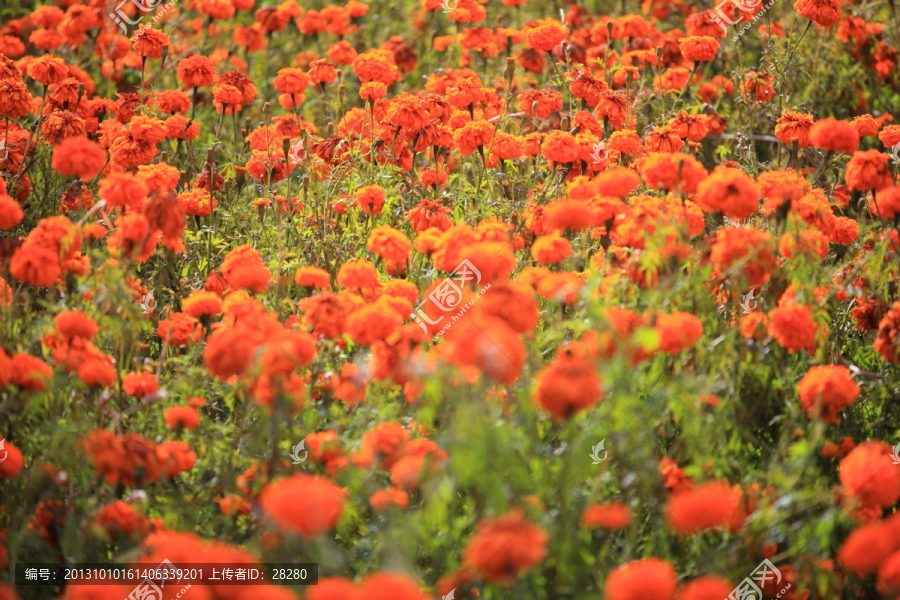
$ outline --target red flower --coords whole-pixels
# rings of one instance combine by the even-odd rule
[[[422,590],[421,586],[407,575],[398,573],[378,572],[364,578],[361,584],[360,597],[369,600],[428,600],[429,596]]]
[[[463,558],[464,564],[471,569],[480,572],[489,583],[508,583],[520,574],[528,571],[545,558],[548,535],[543,529],[527,521],[521,509],[515,509],[503,516],[482,521],[466,547]]]
[[[65,139],[54,148],[52,159],[52,168],[63,176],[76,176],[83,180],[88,180],[100,173],[106,163],[107,157],[106,152],[96,143],[83,136],[73,136]]]
[[[175,406],[167,409],[164,414],[165,421],[168,428],[174,430],[181,428],[192,430],[196,429],[199,425],[200,420],[200,416],[196,410],[190,406]]]
[[[129,373],[124,376],[123,381],[123,389],[127,394],[135,396],[138,398],[143,398],[155,392],[159,389],[159,385],[155,377],[150,373],[145,372],[141,373]]]
[[[659,335],[660,341],[659,350],[673,355],[691,347],[702,337],[703,329],[700,319],[694,315],[684,312],[678,312],[666,315],[660,315],[656,321],[656,330]]]
[[[604,586],[604,593],[606,600],[673,600],[677,587],[677,575],[672,565],[667,561],[653,557],[629,562],[618,567],[610,573]]]
[[[585,508],[581,516],[580,523],[583,528],[590,529],[598,528],[610,530],[618,530],[627,527],[631,522],[632,517],[631,512],[626,504],[619,502],[612,502],[600,504],[592,504]]]
[[[893,506],[900,497],[900,465],[893,464],[891,457],[891,447],[879,440],[871,440],[855,447],[839,464],[839,477],[842,484],[846,487],[849,494],[856,497],[861,504],[885,507]]]
[[[840,423],[837,414],[853,403],[859,395],[861,389],[852,379],[849,369],[840,365],[812,366],[797,385],[801,404],[804,410],[810,418],[818,414],[818,418],[830,423]]]
[[[329,480],[321,476],[301,474],[297,474],[287,478],[276,479],[264,488],[259,497],[259,502],[263,511],[279,527],[308,538],[314,538],[334,528],[343,513],[345,496],[342,490]]]
[[[567,347],[560,350],[555,359],[545,367],[536,377],[534,396],[535,402],[552,414],[555,419],[560,420],[571,418],[574,414],[594,404],[604,396],[602,381],[595,368],[582,354],[578,348]]]
[[[666,506],[666,519],[673,531],[680,535],[687,536],[728,525],[738,511],[741,498],[741,490],[733,488],[728,482],[712,481],[701,485],[691,490],[673,493]]]

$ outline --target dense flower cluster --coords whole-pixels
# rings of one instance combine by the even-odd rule
[[[722,600],[765,557],[778,563],[778,583],[760,582],[766,595],[790,600],[900,595],[900,445],[894,428],[900,356],[900,124],[893,124],[899,80],[893,5],[816,0],[722,11],[685,0],[550,6],[531,0],[410,0],[264,4],[251,0],[187,0],[148,12],[135,2],[110,8],[88,0],[58,0],[32,9],[13,1],[0,26],[0,510],[0,600],[26,595],[5,578],[12,560],[239,564],[317,562],[318,586],[197,584],[187,596],[215,600],[423,600],[427,598],[602,597],[608,600]],[[46,598],[120,600],[130,589],[86,582],[41,591]],[[764,10],[767,24],[729,40],[729,27],[751,25]]]

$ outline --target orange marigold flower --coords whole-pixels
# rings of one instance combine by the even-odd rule
[[[666,506],[666,519],[671,528],[680,535],[687,536],[728,525],[738,511],[742,494],[740,489],[735,489],[728,482],[711,481],[692,489],[672,494]]]
[[[260,344],[258,339],[248,333],[245,327],[236,326],[217,330],[207,340],[203,356],[208,372],[219,380],[225,380],[244,371],[252,362],[257,348]]]
[[[649,557],[639,560],[633,561],[620,565],[609,574],[604,586],[604,595],[607,600],[673,600],[677,589],[677,577],[674,567],[667,561],[654,557]]]
[[[678,595],[678,600],[716,600],[727,598],[734,590],[735,585],[726,579],[716,576],[703,576],[692,580],[681,589]]]
[[[407,507],[409,502],[409,496],[407,492],[393,487],[389,487],[384,489],[376,491],[370,496],[369,501],[370,505],[376,510],[381,511],[387,511],[392,505],[402,509]]]
[[[162,473],[163,477],[171,478],[181,473],[189,471],[193,468],[196,462],[197,456],[195,452],[191,451],[187,443],[182,441],[167,441],[159,444],[156,448],[156,452]]]
[[[63,176],[74,176],[84,180],[88,180],[99,174],[106,162],[107,158],[106,152],[96,143],[83,136],[76,136],[66,138],[54,148],[52,159],[52,168]]]
[[[531,256],[542,265],[560,263],[563,259],[572,254],[572,249],[571,242],[556,232],[537,238],[531,248]]]
[[[446,215],[452,212],[450,208],[441,205],[440,200],[431,200],[423,199],[417,206],[410,210],[407,218],[415,232],[420,233],[430,228],[435,228],[441,231],[445,231],[453,226],[453,221]]]
[[[142,27],[135,36],[135,40],[133,44],[133,48],[139,55],[144,57],[158,60],[162,58],[162,48],[169,45],[170,41],[168,36],[160,31],[149,27]]]
[[[63,311],[56,315],[54,319],[54,325],[57,333],[65,339],[76,337],[91,339],[99,331],[99,327],[94,319],[80,311]]]
[[[402,319],[398,313],[385,302],[379,300],[372,304],[368,304],[353,312],[347,318],[346,325],[348,333],[356,344],[367,346],[371,345],[378,340],[383,340],[396,331],[402,323]]]
[[[346,322],[346,309],[340,296],[326,292],[316,294],[300,301],[299,306],[303,312],[303,322],[311,326],[313,334],[317,336],[321,335],[331,340],[345,332]]]
[[[227,107],[234,107],[240,105],[242,100],[242,93],[236,86],[220,82],[214,86],[212,91],[215,101],[220,104]]]
[[[895,218],[900,212],[900,187],[890,187],[874,195],[869,194],[868,199],[867,206],[870,213],[875,216],[885,220],[890,220]]]
[[[819,419],[831,423],[840,423],[837,414],[852,404],[860,394],[860,388],[852,379],[849,369],[840,365],[812,366],[799,382],[797,387],[801,405],[807,414],[811,418],[818,414]]]
[[[604,396],[601,379],[593,365],[585,358],[579,350],[567,347],[560,350],[554,360],[541,370],[536,379],[534,397],[535,402],[551,413],[556,420],[568,419],[578,412],[592,406]]]
[[[811,354],[815,353],[816,345],[815,339],[816,329],[816,324],[808,307],[797,303],[792,300],[787,300],[768,313],[769,320],[767,330],[770,336],[780,345],[791,353],[805,350]]]
[[[652,189],[660,189],[669,192],[692,194],[696,192],[698,184],[707,176],[707,171],[699,161],[691,155],[682,153],[651,153],[638,164],[638,170],[645,183]]]
[[[445,335],[447,340],[452,346],[449,358],[452,363],[462,366],[474,366],[479,368],[485,375],[501,383],[510,384],[518,378],[524,364],[525,354],[524,344],[519,336],[504,320],[486,315],[477,315],[455,322]]]
[[[359,92],[360,98],[364,100],[373,101],[383,97],[387,94],[387,87],[385,84],[378,82],[367,82],[362,84]]]
[[[554,130],[545,137],[541,149],[542,156],[549,161],[560,163],[569,163],[575,161],[581,154],[581,147],[577,142],[574,136],[566,131],[558,130]]]
[[[656,128],[648,134],[644,144],[650,152],[672,153],[677,152],[684,146],[684,142],[671,126],[666,125]]]
[[[324,289],[330,286],[330,276],[327,271],[314,267],[308,266],[304,266],[298,268],[294,276],[295,285],[315,288]]]
[[[838,552],[837,557],[842,566],[861,578],[875,571],[897,548],[899,544],[891,525],[886,522],[882,521],[862,525],[853,531],[846,539]]]
[[[40,83],[46,86],[59,83],[69,76],[69,71],[64,61],[59,57],[48,54],[44,55],[28,63],[26,71],[28,75]]]
[[[323,59],[312,61],[308,68],[308,77],[314,84],[318,84],[324,90],[325,85],[332,82],[337,78],[338,74],[333,64]]]
[[[840,22],[842,17],[841,6],[841,0],[796,0],[793,6],[800,16],[806,18],[820,26],[827,28]]]
[[[195,140],[200,130],[199,124],[180,115],[172,115],[164,121],[166,132],[166,138],[172,140],[187,140],[191,141]]]
[[[373,81],[386,85],[390,85],[395,81],[401,80],[401,76],[397,67],[394,63],[393,55],[390,51],[378,50],[370,50],[362,54],[358,55],[352,64],[353,71],[360,79],[364,84]]]
[[[145,516],[133,506],[123,501],[119,500],[100,509],[95,520],[96,525],[102,528],[108,537],[115,541],[122,537],[129,538],[146,534],[149,528],[149,522]]]
[[[91,459],[97,472],[111,485],[120,484],[124,486],[133,487],[147,482],[159,480],[159,464],[155,446],[137,434],[126,434],[119,437],[103,428],[91,432],[81,445]]]
[[[716,167],[710,175],[699,183],[694,201],[706,212],[721,212],[733,219],[740,220],[746,219],[756,212],[759,205],[759,191],[756,182],[742,171],[721,166]]]
[[[494,131],[494,126],[490,123],[484,120],[476,120],[468,122],[462,127],[458,129],[454,132],[454,138],[458,146],[459,152],[464,155],[469,155],[482,148],[489,145]]]
[[[262,293],[268,286],[270,279],[270,274],[258,252],[248,244],[244,244],[233,249],[226,254],[220,269],[229,286],[234,289],[245,289],[257,293]]]
[[[17,477],[21,471],[24,465],[24,459],[20,450],[2,436],[0,436],[4,441],[4,449],[6,453],[4,462],[0,463],[0,479]]]
[[[216,500],[217,503],[222,514],[227,516],[232,515],[244,515],[249,514],[252,510],[252,505],[239,495],[235,494],[229,494],[222,498]]]
[[[813,125],[813,117],[807,114],[794,111],[785,111],[778,120],[775,130],[775,135],[782,143],[789,144],[797,141],[799,148],[806,148],[811,145],[810,136],[810,131]]]
[[[143,372],[141,373],[127,373],[123,379],[123,390],[128,394],[141,399],[156,392],[159,388],[159,385],[152,373]]]
[[[886,361],[895,364],[900,364],[900,302],[894,302],[890,310],[885,313],[878,326],[878,330],[874,344],[874,348],[882,357]]]
[[[629,525],[632,517],[631,512],[627,505],[621,502],[609,502],[607,503],[595,503],[586,507],[581,516],[580,521],[581,527],[585,529],[592,529],[599,528],[609,530],[616,530],[623,529]]]
[[[205,316],[212,316],[221,314],[223,305],[220,296],[213,292],[202,290],[195,290],[187,297],[182,302],[182,309],[185,314],[198,319]]]
[[[167,427],[172,430],[176,430],[182,428],[189,430],[194,430],[199,426],[200,416],[196,409],[191,406],[174,406],[165,410],[164,417]]]
[[[690,78],[690,70],[683,67],[670,67],[658,76],[654,77],[654,83],[660,90],[667,91],[678,91],[683,90],[688,83]]]
[[[798,251],[803,255],[814,261],[816,257],[820,260],[827,256],[829,248],[828,249],[829,238],[819,230],[815,229],[804,229],[797,234],[789,233],[783,234],[779,240],[779,252],[786,258],[791,259]]]
[[[686,36],[678,40],[679,46],[682,56],[689,61],[700,62],[710,61],[714,59],[719,49],[719,44],[714,37],[706,36]]]
[[[368,600],[428,600],[429,595],[422,591],[422,586],[409,576],[402,573],[378,572],[367,576],[362,581],[359,592],[361,598]],[[341,595],[340,598],[352,598],[352,596]]]
[[[353,195],[354,204],[364,211],[367,215],[381,215],[386,196],[384,189],[380,186],[376,185],[370,185],[358,189]]]
[[[164,343],[168,343],[171,346],[189,346],[199,341],[202,336],[202,327],[200,323],[197,319],[182,312],[176,312],[171,314],[168,318],[161,319],[157,327],[157,334]]]
[[[307,538],[314,538],[334,528],[343,513],[345,495],[343,491],[328,479],[320,476],[300,473],[287,478],[277,479],[268,484],[259,495],[259,504],[265,514],[279,527]]]
[[[340,266],[337,276],[337,280],[340,285],[346,288],[350,289],[373,288],[379,286],[378,274],[373,264],[367,260],[363,259],[355,261],[349,261]]]
[[[555,48],[563,41],[567,38],[569,31],[560,22],[553,19],[545,18],[529,24],[524,30],[526,42],[532,47],[536,49],[549,52]]]
[[[10,261],[10,275],[19,281],[41,287],[52,287],[59,279],[62,271],[58,254],[38,244],[26,242],[16,249]]]
[[[846,169],[846,182],[851,188],[862,191],[880,191],[892,186],[893,182],[888,165],[889,156],[877,150],[871,150],[855,152],[848,163]]]
[[[636,154],[640,151],[642,142],[639,136],[632,130],[620,130],[613,133],[608,139],[609,149],[622,154]],[[591,154],[602,158],[604,155],[605,148],[598,150],[592,149]],[[606,143],[600,142],[601,147]]]
[[[408,258],[412,245],[408,237],[402,232],[387,225],[382,225],[372,229],[367,242],[367,249],[387,261],[405,262]]]
[[[588,229],[595,224],[594,211],[587,202],[580,200],[561,199],[548,204],[543,210],[543,215],[548,229],[556,229],[574,231]],[[531,254],[534,258],[534,246]],[[539,237],[538,241],[544,238]]]
[[[674,355],[693,346],[702,336],[703,332],[702,324],[699,318],[692,314],[684,312],[660,315],[657,319],[655,326],[660,339],[659,351]]]
[[[352,581],[338,577],[327,577],[323,578],[319,578],[318,585],[310,587],[309,591],[306,592],[306,600],[362,600],[361,591],[358,585]]]
[[[848,121],[838,120],[830,117],[818,121],[810,127],[809,138],[812,145],[830,152],[842,152],[848,154],[854,153],[859,145],[859,135]]]
[[[771,277],[771,271],[775,269],[776,261],[771,246],[771,236],[768,232],[752,227],[727,227],[717,230],[709,259],[715,266],[714,273],[717,277],[727,272],[731,276],[733,266],[741,267],[737,274],[746,277],[747,287],[755,287],[763,284]]]
[[[860,504],[878,506],[887,508],[894,505],[900,497],[900,465],[893,464],[891,456],[892,448],[887,444],[878,440],[870,440],[855,447],[839,464],[839,479],[850,495],[857,498]]]
[[[42,360],[29,354],[17,353],[12,358],[9,364],[10,373],[9,380],[15,386],[28,391],[42,391],[47,388],[47,384],[52,376],[53,369]]]
[[[184,87],[199,87],[208,86],[213,84],[218,74],[215,64],[210,58],[200,54],[194,54],[179,61],[177,65],[177,72],[179,80]]]
[[[548,535],[545,530],[527,521],[522,509],[514,509],[505,515],[493,519],[483,520],[467,545],[462,559],[466,566],[481,573],[487,582],[498,583],[509,582],[522,573],[529,571],[546,556]]]
[[[682,138],[695,141],[701,140],[709,134],[708,119],[706,115],[692,114],[682,111],[669,121],[668,125],[672,128],[675,133]]]
[[[149,189],[141,179],[129,173],[111,173],[99,181],[99,197],[107,202],[108,206],[139,207],[149,193]]]
[[[309,86],[310,81],[308,76],[302,70],[295,68],[284,68],[279,70],[273,82],[273,84],[278,91],[285,94],[292,94],[296,95],[303,94]]]

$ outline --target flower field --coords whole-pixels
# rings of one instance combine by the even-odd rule
[[[43,5],[11,0],[0,13],[0,600],[498,600],[811,600],[900,599],[900,185],[898,23],[894,2],[726,0],[718,5],[692,0],[386,0],[265,4],[251,0],[59,0]],[[217,566],[229,572],[271,564],[264,581],[100,581],[86,564]],[[26,566],[71,567],[53,581],[30,576]]]

